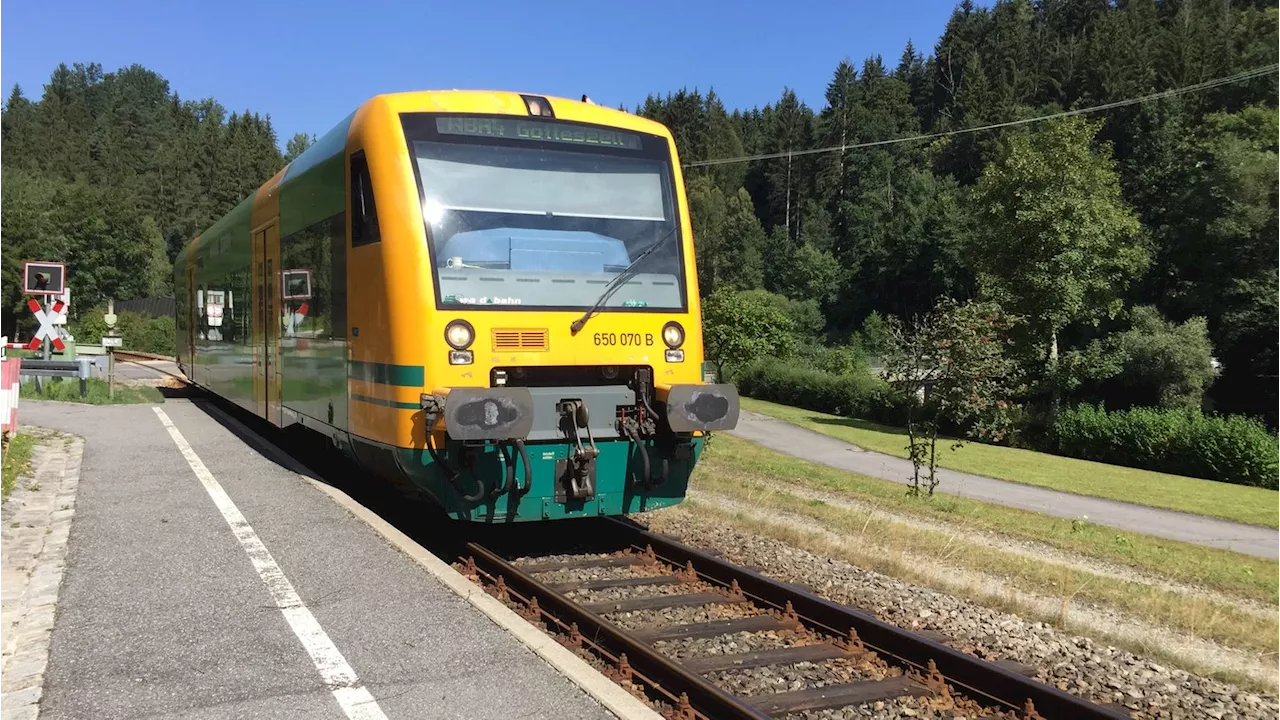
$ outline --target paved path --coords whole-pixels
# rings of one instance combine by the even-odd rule
[[[569,681],[304,478],[259,453],[191,401],[171,399],[161,405],[99,406],[23,401],[22,424],[54,428],[84,438],[84,451],[66,562],[39,709],[40,718],[112,718],[131,717],[335,719],[340,718],[609,718],[610,714]]]
[[[1280,533],[1275,529],[1247,525],[1196,515],[1068,493],[940,468],[936,471],[941,481],[941,492],[1066,518],[1088,517],[1088,522],[1195,544],[1226,549],[1270,559],[1280,558]],[[743,410],[737,428],[729,433],[771,449],[839,469],[906,484],[913,473],[909,460],[863,449],[817,432],[757,413]]]

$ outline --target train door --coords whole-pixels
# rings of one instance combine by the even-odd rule
[[[278,225],[274,221],[255,230],[252,241],[254,302],[253,322],[256,327],[253,333],[254,353],[254,392],[259,415],[276,425],[281,425],[281,401],[280,338],[282,328]]]

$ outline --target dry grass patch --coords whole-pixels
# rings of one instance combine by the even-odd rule
[[[984,533],[1040,543],[1073,554],[1129,567],[1179,583],[1201,586],[1234,597],[1276,606],[1280,563],[1244,554],[1118,530],[1082,521],[1056,517],[943,494],[929,499],[909,498],[899,484],[800,460],[731,436],[716,435],[694,474],[694,488],[717,477],[736,484],[751,483],[764,487],[782,488],[788,485],[811,490],[831,492],[892,513],[949,525],[969,533]]]

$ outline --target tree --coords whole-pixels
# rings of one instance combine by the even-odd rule
[[[1014,323],[994,302],[973,302],[962,305],[944,297],[933,310],[906,326],[896,318],[888,319],[890,341],[881,377],[907,396],[909,455],[914,468],[909,494],[919,495],[922,489],[931,497],[939,482],[936,476],[936,446],[940,427],[944,421],[964,426],[969,437],[990,442],[1003,440],[1011,427],[1011,398],[1018,390],[1018,370],[1014,361],[1006,355],[1007,333]],[[952,443],[953,451],[963,444],[957,440]]]
[[[708,358],[717,364],[720,377],[726,377],[725,371],[734,372],[763,357],[788,358],[796,349],[795,326],[790,317],[775,302],[759,293],[749,293],[723,289],[715,292],[703,301],[702,309],[705,349]]]
[[[1141,228],[1133,210],[1124,203],[1109,147],[1091,145],[1098,126],[1075,117],[1047,123],[1041,130],[1011,136],[998,162],[986,168],[974,193],[975,228],[970,250],[983,292],[1011,312],[1025,316],[1044,349],[1047,377],[1054,377],[1059,354],[1059,332],[1068,324],[1113,316],[1120,309],[1123,290],[1147,265],[1147,251],[1138,241]]]
[[[774,284],[778,292],[795,300],[813,300],[820,304],[833,301],[842,279],[842,270],[838,262],[830,252],[818,249],[814,244],[806,242],[797,247],[789,258],[784,258],[780,267],[775,264]]]
[[[286,152],[283,158],[283,162],[287,164],[291,162],[299,156],[315,143],[316,139],[314,135],[309,136],[305,133],[296,133],[293,137],[289,139],[286,145]]]
[[[1206,392],[1217,372],[1213,366],[1213,346],[1209,339],[1206,320],[1202,317],[1194,317],[1182,323],[1169,323],[1153,306],[1137,306],[1130,311],[1131,328],[1103,340],[1114,349],[1120,368],[1118,373],[1109,380],[1101,395],[1109,399],[1111,407],[1154,406],[1200,410]]]

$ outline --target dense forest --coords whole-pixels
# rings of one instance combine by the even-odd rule
[[[214,99],[183,100],[158,73],[137,65],[105,74],[99,64],[56,67],[37,102],[30,99],[15,85],[5,103],[0,141],[3,145],[1,234],[4,245],[3,286],[3,329],[7,334],[30,316],[22,310],[20,264],[25,258],[67,261],[75,311],[89,310],[110,297],[119,300],[172,294],[172,260],[184,244],[234,206],[307,146],[311,138],[301,134],[291,139],[283,156],[269,117],[247,111],[230,113]]]
[[[1217,410],[1264,416],[1274,427],[1277,399],[1277,124],[1275,72],[1068,119],[959,134],[947,133],[1126,100],[1229,76],[1277,62],[1277,10],[1272,4],[1239,0],[1000,0],[988,8],[963,0],[929,55],[908,44],[894,65],[876,57],[834,67],[821,108],[809,107],[789,89],[766,107],[728,110],[712,89],[654,94],[633,110],[672,127],[686,171],[702,293],[752,291],[783,303],[805,345],[825,347],[867,343],[885,317],[924,313],[940,298],[989,297],[1032,319],[1027,355],[1054,353],[1071,377],[1062,383],[1079,397],[1135,404],[1206,403]],[[37,101],[14,87],[3,108],[4,331],[21,322],[18,265],[25,257],[67,260],[78,312],[105,301],[170,293],[172,259],[180,247],[305,148],[310,138],[299,134],[282,151],[268,115],[228,111],[212,99],[185,100],[157,73],[135,65],[110,74],[93,64],[57,67]],[[1067,222],[1084,229],[1085,243],[1037,258],[1034,251]],[[1173,378],[1141,398],[1124,399],[1153,369]],[[1209,355],[1221,371],[1168,368]],[[713,164],[715,160],[759,155],[768,159]],[[924,135],[923,140],[872,144]]]
[[[1222,78],[1277,61],[1277,11],[1273,4],[1227,0],[1160,2],[1153,0],[1001,0],[988,9],[966,0],[956,8],[930,57],[908,44],[893,67],[876,57],[835,67],[821,109],[810,108],[789,89],[765,108],[727,110],[714,91],[685,90],[649,97],[636,111],[672,127],[684,164],[695,164],[686,173],[704,296],[722,288],[767,291],[787,297],[795,325],[827,344],[845,343],[869,319],[925,313],[939,297],[993,296],[1042,326],[1031,352],[1060,352],[1066,387],[1114,405],[1157,404],[1170,387],[1152,388],[1146,398],[1126,398],[1152,374],[1178,374],[1165,385],[1189,384],[1173,402],[1198,405],[1206,385],[1211,407],[1275,419],[1277,379],[1277,73],[1064,120],[949,136],[944,133],[1122,101]],[[1072,222],[1085,229],[1085,245],[1042,258],[1037,244]],[[921,135],[935,138],[830,152],[805,152]],[[1212,355],[1222,372],[1166,367]],[[706,161],[759,154],[771,159],[717,164]]]

